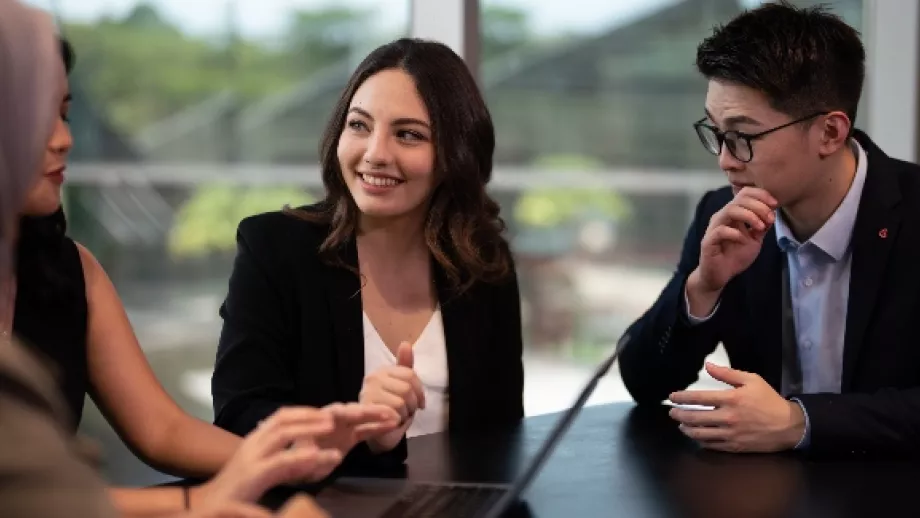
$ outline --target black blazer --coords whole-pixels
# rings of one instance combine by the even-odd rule
[[[357,401],[364,375],[363,328],[360,279],[354,272],[322,262],[317,251],[330,229],[278,212],[253,216],[240,222],[237,235],[238,249],[228,293],[220,312],[224,321],[211,385],[216,425],[243,436],[281,406],[291,405],[323,406],[331,403]],[[446,341],[448,365],[449,430],[480,429],[516,424],[523,416],[523,379],[521,323],[519,291],[515,275],[500,285],[477,283],[461,296],[453,296],[441,269],[434,267]],[[407,454],[404,440],[399,447],[385,455],[372,455],[365,443],[358,446],[347,456],[342,469],[359,471],[402,464]],[[344,253],[346,263],[357,267],[357,250],[352,239]]]
[[[852,265],[846,324],[841,394],[800,394],[811,422],[811,453],[854,454],[920,453],[920,255],[920,166],[889,158],[864,133],[857,131],[855,137],[868,155],[868,171],[852,236]],[[694,220],[686,236],[677,270],[653,306],[626,331],[633,337],[620,356],[620,370],[627,389],[639,404],[658,404],[673,391],[683,389],[695,381],[706,356],[722,341],[734,368],[760,374],[778,392],[781,380],[781,254],[772,228],[765,238],[760,254],[750,268],[729,282],[723,292],[719,309],[710,321],[691,327],[684,312],[684,286],[688,275],[698,266],[701,240],[711,216],[733,198],[728,187],[707,193],[699,203]]]

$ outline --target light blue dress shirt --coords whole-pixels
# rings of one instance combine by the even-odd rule
[[[781,211],[777,209],[775,227],[778,246],[785,254],[789,266],[790,292],[793,309],[797,346],[802,375],[803,393],[840,393],[841,385],[846,319],[852,259],[851,238],[867,173],[867,158],[865,150],[852,138],[850,142],[857,159],[856,175],[843,201],[821,228],[804,243],[798,242],[784,220]],[[806,448],[810,439],[810,423],[802,401],[792,398],[802,406],[806,421],[805,433],[797,448]],[[692,325],[706,321],[718,310],[718,304],[710,315],[702,318],[689,315],[689,303],[685,300],[685,311]]]

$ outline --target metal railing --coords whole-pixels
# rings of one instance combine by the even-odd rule
[[[192,186],[210,183],[228,183],[242,185],[295,185],[311,188],[322,187],[319,167],[314,165],[283,165],[252,163],[100,163],[84,162],[72,164],[68,170],[68,181],[80,185],[137,185]],[[658,194],[681,194],[698,195],[705,191],[725,184],[724,176],[718,172],[695,170],[666,170],[627,168],[593,171],[554,169],[550,170],[523,166],[498,166],[493,170],[492,189],[502,191],[516,191],[533,188],[562,187],[609,189],[625,193]]]
[[[210,184],[227,184],[245,186],[285,185],[314,189],[323,188],[319,166],[248,163],[101,163],[83,162],[72,164],[68,170],[68,182],[72,185],[97,187],[96,199],[88,203],[88,207],[103,228],[117,241],[123,244],[155,242],[167,233],[176,210],[157,193],[157,187],[193,187]],[[622,168],[596,171],[543,169],[531,167],[499,166],[494,169],[490,190],[497,193],[512,193],[541,188],[567,188],[609,190],[625,195],[674,195],[686,197],[691,212],[702,193],[725,184],[723,174],[696,170],[658,170]],[[688,212],[687,222],[693,217]]]

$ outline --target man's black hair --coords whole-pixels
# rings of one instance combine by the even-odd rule
[[[746,11],[723,26],[719,26],[697,48],[696,66],[700,73],[709,80],[719,80],[742,85],[755,89],[766,95],[774,109],[794,117],[804,117],[816,112],[838,110],[845,112],[854,124],[865,75],[865,51],[858,31],[822,6],[799,8],[783,0]]]

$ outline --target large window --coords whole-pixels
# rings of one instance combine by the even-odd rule
[[[442,2],[467,9],[475,2],[465,0],[27,0],[56,13],[79,58],[70,82],[73,93],[72,126],[76,141],[65,195],[71,234],[96,254],[116,284],[147,357],[170,394],[187,410],[210,421],[210,377],[220,324],[218,313],[232,264],[235,226],[246,215],[314,200],[321,194],[317,152],[319,137],[334,101],[357,62],[377,45],[421,28],[444,27],[450,19],[409,20],[421,2]],[[696,44],[716,26],[758,0],[481,0],[478,74],[498,131],[493,192],[501,202],[516,257],[524,307],[526,413],[552,412],[569,405],[588,372],[624,331],[656,298],[673,269],[692,210],[702,193],[725,182],[714,159],[702,149],[690,125],[701,116],[706,84],[692,68]],[[146,484],[160,479],[132,457],[93,405],[87,406],[82,429],[105,445],[108,479],[121,484]],[[859,29],[863,27],[863,0],[836,0],[830,7]],[[615,371],[599,388],[593,402],[629,399]],[[874,106],[862,106],[860,126]],[[477,37],[458,29],[449,36]]]
[[[696,203],[705,190],[725,184],[715,159],[702,148],[690,125],[702,116],[706,85],[693,66],[697,44],[717,26],[758,2],[730,0],[660,0],[628,1],[570,0],[483,0],[481,8],[481,83],[497,128],[497,153],[493,188],[500,197],[505,218],[510,224],[525,308],[525,337],[527,348],[525,405],[528,414],[558,410],[570,404],[595,363],[611,350],[627,326],[652,304],[671,275]],[[592,402],[630,400],[616,371],[602,383]],[[843,0],[831,3],[831,9],[859,29],[862,17],[862,0]],[[728,363],[721,349],[713,359]],[[702,373],[701,384],[716,384]],[[864,106],[857,124],[866,119]]]

